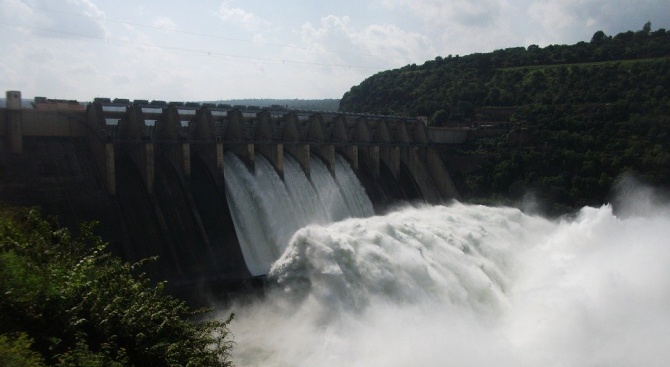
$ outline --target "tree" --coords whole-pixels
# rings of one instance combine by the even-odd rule
[[[25,333],[20,333],[13,337],[5,335],[0,335],[0,366],[34,367],[41,367],[45,366],[44,362],[40,354],[30,349],[32,341]]]
[[[436,126],[444,126],[446,123],[449,117],[449,113],[448,111],[444,109],[440,109],[433,114],[431,120],[433,125]]]
[[[231,344],[227,327],[233,318],[224,321],[214,320],[194,321],[194,317],[202,317],[205,310],[192,311],[184,302],[164,294],[162,282],[152,287],[147,277],[139,272],[142,263],[131,264],[123,262],[105,251],[106,243],[92,233],[92,224],[82,225],[80,237],[73,237],[67,229],[59,228],[54,222],[41,218],[35,210],[13,209],[0,206],[0,295],[0,357],[8,350],[17,350],[36,365],[42,360],[48,365],[75,366],[230,366],[229,355]],[[38,352],[43,359],[35,358],[29,351]]]
[[[595,32],[590,41],[592,44],[599,45],[603,43],[607,40],[607,36],[605,34],[602,30],[598,30],[600,31]]]
[[[490,154],[490,163],[457,173],[468,178],[456,184],[463,199],[508,196],[524,184],[541,194],[559,201],[554,209],[567,210],[576,205],[597,205],[605,199],[612,181],[626,169],[635,168],[642,177],[657,185],[670,186],[669,122],[670,80],[670,32],[661,29],[649,34],[652,26],[648,22],[642,30],[622,32],[611,38],[602,31],[595,32],[590,43],[582,42],[572,45],[552,45],[543,48],[535,45],[497,50],[491,53],[449,57],[419,66],[412,73],[412,78],[380,78],[390,72],[380,73],[361,83],[365,90],[354,87],[346,97],[350,111],[373,112],[392,106],[398,112],[423,110],[435,125],[444,124],[444,112],[450,113],[445,123],[452,124],[471,119],[476,123],[499,118],[483,112],[484,106],[492,110],[508,110],[507,121],[518,123],[516,133],[522,131],[527,143],[523,148],[523,152],[538,159],[526,160],[515,176],[507,176],[504,154],[520,148],[509,145],[507,133],[497,137],[473,135],[473,139],[442,154]],[[380,98],[399,85],[405,92],[402,101]],[[587,150],[595,152],[598,159],[584,157]]]

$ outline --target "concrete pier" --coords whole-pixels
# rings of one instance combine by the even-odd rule
[[[444,164],[435,150],[426,127],[416,119],[328,112],[233,108],[200,105],[156,104],[140,101],[98,99],[86,105],[65,104],[66,110],[56,106],[46,110],[22,108],[20,91],[9,91],[7,108],[0,109],[0,169],[4,175],[0,185],[0,199],[12,205],[38,205],[75,227],[82,221],[97,220],[105,223],[103,230],[111,240],[114,250],[130,262],[157,255],[161,260],[149,272],[161,279],[168,279],[172,287],[190,287],[201,279],[222,283],[250,278],[241,253],[227,201],[225,185],[224,155],[232,153],[241,159],[249,170],[254,170],[256,154],[264,156],[282,178],[287,154],[296,161],[309,179],[312,159],[320,159],[334,176],[338,154],[350,164],[377,210],[382,211],[399,200],[441,203],[458,195]]]

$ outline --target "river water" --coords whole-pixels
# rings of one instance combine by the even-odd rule
[[[237,313],[231,329],[235,339],[234,360],[238,366],[543,366],[666,366],[670,344],[670,209],[656,205],[652,194],[639,194],[622,200],[615,213],[609,204],[598,208],[585,207],[572,216],[554,220],[526,214],[515,208],[477,206],[457,203],[440,206],[407,207],[383,216],[345,219],[337,222],[306,225],[296,231],[271,266],[269,277],[272,287],[265,299],[221,311]]]

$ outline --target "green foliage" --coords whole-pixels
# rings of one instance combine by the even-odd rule
[[[605,35],[602,31],[596,32],[589,43],[581,42],[574,45],[552,45],[542,48],[532,45],[527,48],[518,47],[458,57],[438,58],[425,62],[422,66],[410,65],[398,69],[381,72],[367,79],[344,94],[340,104],[340,110],[348,112],[375,113],[390,113],[413,116],[431,116],[439,110],[449,110],[455,113],[452,118],[459,119],[472,117],[469,110],[486,106],[516,106],[537,103],[547,104],[586,103],[612,103],[630,97],[645,100],[650,93],[656,99],[667,97],[668,67],[670,52],[670,33],[662,29],[651,33],[648,23],[642,31],[622,33],[614,37]],[[467,104],[463,111],[456,111],[458,104]]]
[[[467,197],[484,197],[499,195],[518,199],[528,191],[533,191],[548,204],[558,206],[546,209],[555,214],[586,205],[599,205],[607,201],[613,183],[617,177],[632,171],[643,180],[655,185],[668,187],[670,183],[670,118],[666,115],[641,115],[627,116],[619,114],[617,105],[586,113],[578,111],[575,107],[534,105],[519,110],[519,114],[529,121],[527,132],[531,137],[532,146],[510,146],[504,135],[484,146],[472,144],[468,147],[461,147],[467,151],[494,152],[487,161],[469,174],[468,179],[460,188]]]
[[[444,126],[449,117],[449,112],[448,112],[443,109],[437,111],[432,115],[431,120],[433,125],[436,126]]]
[[[431,116],[434,125],[466,125],[472,121],[516,123],[516,128],[497,137],[487,136],[476,139],[456,148],[444,148],[447,155],[477,155],[488,158],[480,166],[465,172],[451,172],[461,196],[467,200],[498,200],[502,197],[517,200],[529,191],[550,205],[549,212],[557,213],[584,205],[598,205],[607,201],[612,182],[625,172],[633,171],[644,180],[655,185],[670,187],[670,35],[663,29],[652,31],[649,22],[639,31],[621,33],[613,37],[598,30],[589,42],[580,42],[574,45],[559,45],[519,47],[459,57],[438,57],[419,66],[410,65],[376,74],[344,94],[340,110],[367,113],[391,113],[412,116]],[[392,93],[393,89],[405,91],[400,99]],[[514,137],[524,135],[524,142],[520,143]]]
[[[40,354],[30,349],[33,341],[24,333],[19,333],[17,336],[0,335],[0,366],[7,367],[42,367],[45,366]]]
[[[130,264],[123,262],[104,251],[106,244],[92,234],[93,224],[82,225],[80,236],[73,238],[68,230],[60,228],[52,221],[42,219],[35,210],[0,208],[0,291],[4,296],[0,301],[0,347],[8,351],[8,335],[20,335],[18,347],[39,353],[48,365],[73,366],[230,366],[229,353],[231,343],[227,326],[233,318],[224,321],[210,320],[194,321],[207,310],[193,311],[183,302],[164,294],[162,284],[152,286],[146,276],[138,271],[142,263]]]

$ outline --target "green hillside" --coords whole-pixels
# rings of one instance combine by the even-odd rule
[[[465,56],[438,57],[419,66],[413,65],[378,73],[353,88],[342,97],[341,106],[342,111],[427,116],[432,126],[459,126],[481,131],[484,127],[505,126],[498,134],[473,134],[474,138],[460,146],[440,147],[447,162],[475,162],[466,167],[448,167],[463,197],[472,200],[516,200],[531,191],[549,206],[547,211],[559,213],[584,205],[597,205],[608,201],[613,182],[628,171],[657,186],[670,187],[670,33],[662,29],[652,31],[649,22],[642,30],[625,32],[612,37],[597,31],[591,40],[573,45],[552,45],[542,48],[534,45]]]

